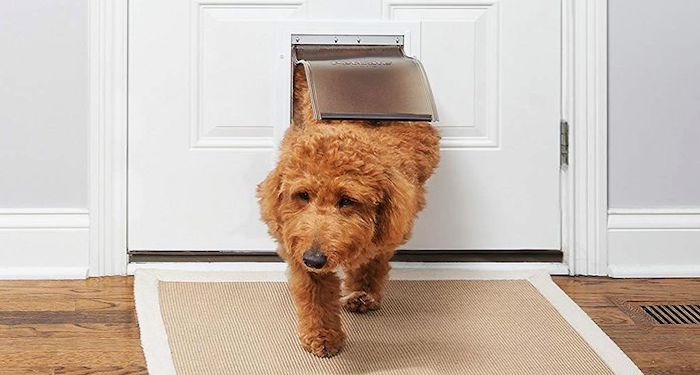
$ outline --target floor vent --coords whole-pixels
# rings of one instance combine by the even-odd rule
[[[657,323],[667,325],[681,325],[696,324],[700,325],[700,305],[690,304],[676,304],[672,305],[642,305],[640,306],[647,315],[654,319]]]

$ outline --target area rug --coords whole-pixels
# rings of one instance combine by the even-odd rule
[[[336,358],[320,359],[303,351],[296,341],[294,309],[283,276],[278,273],[250,272],[213,273],[147,270],[136,271],[135,298],[142,343],[149,372],[156,375],[249,374],[444,374],[574,375],[642,374],[632,362],[545,273],[496,273],[453,270],[434,271],[426,270],[393,272],[381,310],[362,315],[343,312],[343,324],[348,335],[346,347]]]

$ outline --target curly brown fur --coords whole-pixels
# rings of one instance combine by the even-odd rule
[[[299,338],[304,349],[318,356],[325,357],[338,354],[345,341],[339,315],[341,305],[350,311],[360,313],[378,309],[382,299],[383,287],[389,272],[389,260],[398,246],[406,242],[410,236],[414,219],[425,203],[424,183],[432,174],[439,160],[439,134],[431,124],[414,122],[322,121],[313,118],[309,93],[303,69],[297,68],[294,75],[293,122],[282,141],[280,159],[276,167],[258,187],[257,193],[260,203],[262,218],[279,245],[278,252],[289,264],[291,293],[297,309]],[[321,264],[310,265],[304,254],[322,254],[325,258]],[[335,273],[339,267],[345,272],[341,295],[341,282]]]

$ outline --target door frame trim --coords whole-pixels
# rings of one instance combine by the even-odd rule
[[[89,276],[120,275],[126,274],[127,260],[126,248],[127,240],[127,189],[127,76],[128,0],[90,0],[89,5],[89,79],[90,85],[89,108],[89,166],[88,171],[90,232],[89,243]]]
[[[570,165],[562,170],[561,180],[562,218],[562,248],[570,274],[608,275],[607,258],[607,0],[562,0],[562,116],[570,123]],[[89,2],[89,62],[90,68],[89,167],[88,171],[90,232],[89,260],[90,276],[124,275],[127,271],[127,132],[128,0],[95,0]]]
[[[561,190],[562,208],[562,247],[571,275],[608,275],[607,232],[607,191],[608,187],[607,164],[607,37],[607,0],[562,0],[562,116],[569,124],[569,165],[562,168]]]

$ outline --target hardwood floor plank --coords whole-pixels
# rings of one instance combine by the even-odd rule
[[[76,299],[75,305],[75,309],[79,311],[130,311],[135,309],[133,297],[129,297],[107,298],[102,297],[96,298],[82,298]]]
[[[60,368],[55,370],[55,374],[68,375],[147,375],[147,370],[143,367],[126,366],[128,367],[117,367],[85,368]]]
[[[76,301],[70,298],[67,298],[61,295],[32,295],[32,298],[27,298],[26,295],[21,295],[5,296],[0,293],[0,311],[23,311],[27,310],[34,311],[74,311],[76,308]]]
[[[45,352],[53,352],[59,350],[66,352],[96,352],[100,353],[114,350],[125,351],[139,351],[141,347],[139,338],[121,338],[117,339],[109,338],[90,338],[80,337],[80,340],[73,337],[52,337],[48,338],[40,337],[23,337],[21,338],[4,338],[0,347],[0,356],[3,356],[18,353],[25,355],[38,354]]]
[[[135,366],[119,367],[114,366],[110,367],[100,367],[96,368],[86,367],[64,367],[50,368],[52,367],[42,368],[22,367],[16,368],[8,368],[0,369],[0,375],[77,375],[146,375],[148,371],[143,367],[133,367]]]
[[[601,307],[595,306],[593,307],[587,307],[584,311],[600,326],[623,326],[628,327],[635,326],[637,323],[626,313],[617,307]]]
[[[128,323],[95,323],[73,324],[38,324],[16,325],[0,325],[0,339],[7,338],[34,337],[57,338],[112,338],[110,339],[133,338],[137,339],[140,337],[138,328],[134,322]]]
[[[101,353],[70,350],[62,350],[58,348],[48,351],[17,352],[12,355],[4,355],[0,356],[0,368],[50,368],[54,369],[59,368],[114,368],[145,367],[145,361],[140,350],[119,350],[119,343],[114,343],[112,349]]]
[[[98,312],[84,311],[0,311],[0,324],[5,325],[28,324],[67,324],[74,323],[78,324],[85,323],[132,323],[136,321],[135,312],[129,311],[116,310],[118,311],[102,311]]]
[[[0,368],[0,375],[51,375],[55,374],[55,368],[23,367],[17,367],[15,368]]]

